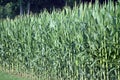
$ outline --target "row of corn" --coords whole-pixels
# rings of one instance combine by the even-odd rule
[[[8,18],[3,20],[2,18],[0,21],[0,65],[3,69],[4,70],[8,70],[13,71],[17,73],[21,73],[32,74],[33,77],[38,77],[35,79],[46,80],[82,80],[120,80],[120,3],[117,3],[115,7],[111,1],[107,4],[101,6],[96,2],[94,5],[90,4],[86,4],[82,5],[82,3],[79,7],[75,7],[72,9],[68,8],[70,7],[65,7],[62,11],[54,10],[51,14],[46,11],[46,10],[42,13],[38,15],[34,14],[29,15],[19,16],[14,19],[10,19]]]

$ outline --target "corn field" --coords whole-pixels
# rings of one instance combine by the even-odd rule
[[[22,76],[27,76],[32,80],[120,80],[120,3],[117,3],[116,6],[111,2],[102,6],[99,6],[97,2],[94,5],[90,4],[85,4],[78,7],[75,6],[73,9],[66,7],[61,11],[54,10],[51,14],[46,11],[46,10],[40,14],[34,14],[29,15],[19,16],[14,19],[10,19],[8,18],[3,20],[2,18],[0,21],[0,64],[1,70],[6,71],[13,73],[19,74]]]

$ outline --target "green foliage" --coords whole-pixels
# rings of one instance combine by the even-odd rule
[[[11,3],[7,3],[6,5],[2,6],[0,4],[0,18],[10,17],[14,16],[11,14],[13,13],[12,8],[13,4]]]
[[[15,68],[16,71],[21,72],[31,73],[41,79],[46,80],[46,78],[51,78],[69,80],[83,80],[90,79],[95,80],[99,79],[108,80],[119,80],[120,78],[120,25],[120,4],[115,7],[114,7],[113,3],[109,3],[109,5],[104,5],[101,7],[96,3],[92,7],[92,4],[86,5],[88,4],[81,5],[78,7],[74,7],[72,11],[70,8],[66,7],[61,12],[59,11],[54,11],[50,14],[46,11],[38,15],[32,15],[19,16],[14,19],[10,19],[8,18],[4,20],[1,20],[0,25],[0,62],[1,66],[6,68],[10,70]]]

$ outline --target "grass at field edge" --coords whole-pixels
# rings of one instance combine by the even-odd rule
[[[0,80],[29,80],[27,79],[22,78],[19,76],[10,74],[6,72],[0,71]]]

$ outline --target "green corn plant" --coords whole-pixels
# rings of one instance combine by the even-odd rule
[[[27,74],[31,75],[31,79],[34,78],[39,80],[43,79],[44,80],[80,80],[119,80],[120,78],[120,60],[119,62],[120,56],[120,26],[119,28],[120,22],[120,9],[119,11],[120,6],[118,3],[114,8],[114,5],[111,1],[107,4],[100,6],[97,1],[96,3],[92,5],[91,3],[73,7],[73,9],[68,8],[70,7],[65,7],[63,10],[59,11],[54,10],[51,14],[46,11],[46,10],[40,14],[36,15],[32,14],[30,15],[19,16],[14,19],[9,19],[9,18],[1,20],[0,21],[0,65],[3,69],[3,70],[15,72],[21,75],[22,76],[26,76],[27,78]]]

